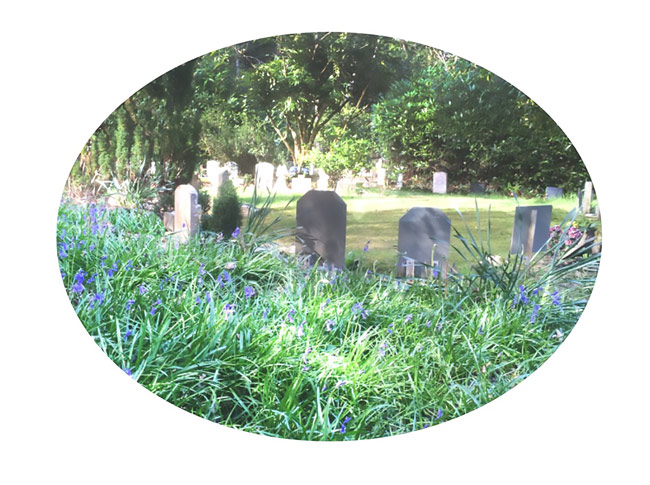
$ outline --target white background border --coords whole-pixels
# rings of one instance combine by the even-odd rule
[[[647,15],[633,2],[602,3],[594,2],[415,2],[410,0],[369,6],[335,0],[306,8],[307,2],[168,3],[162,2],[34,2],[2,10],[2,152],[3,333],[0,339],[3,377],[1,478],[4,483],[191,483],[229,481],[340,482],[567,483],[637,483],[649,475],[643,464],[648,455],[647,356],[648,352],[647,241],[648,114]],[[242,41],[282,33],[326,30],[351,31],[393,36],[438,47],[475,62],[506,79],[539,103],[571,138],[586,163],[599,196],[605,235],[601,273],[591,301],[573,333],[548,362],[513,391],[472,413],[430,429],[398,437],[350,443],[308,443],[264,438],[220,427],[179,410],[140,387],[110,362],[83,330],[61,287],[55,252],[55,220],[59,196],[76,155],[100,122],[128,96],[157,76],[191,58]]]

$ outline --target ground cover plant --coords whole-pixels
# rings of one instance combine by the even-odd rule
[[[486,256],[492,253],[468,230],[458,234],[455,245],[473,271],[444,280],[400,280],[361,265],[356,269],[333,272],[304,266],[279,251],[261,216],[227,235],[205,232],[181,246],[151,212],[62,202],[57,225],[57,248],[62,280],[79,320],[110,359],[147,389],[184,410],[223,425],[270,436],[308,440],[339,440],[376,438],[422,429],[467,413],[508,391],[541,365],[571,331],[584,308],[594,282],[599,257],[587,250],[566,260],[561,249],[572,222],[564,220],[559,241],[530,260],[517,255],[497,266]],[[373,257],[362,245],[356,248],[363,259]]]

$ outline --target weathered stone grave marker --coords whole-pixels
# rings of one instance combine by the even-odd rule
[[[441,209],[426,207],[413,207],[399,220],[398,233],[398,251],[401,255],[399,259],[396,272],[397,276],[412,276],[421,278],[430,276],[446,278],[449,253],[451,230],[451,222]]]
[[[329,189],[329,176],[322,168],[318,168],[317,170],[316,168],[317,182],[317,190],[326,191]]]
[[[584,189],[581,207],[583,214],[590,214],[591,210],[593,191],[593,186],[592,182],[588,181],[585,184]]]
[[[545,199],[561,198],[563,195],[563,189],[558,187],[555,187],[547,186],[545,192]]]
[[[283,164],[279,164],[275,170],[276,179],[274,187],[274,191],[278,193],[283,192],[287,192],[288,188],[286,179],[289,174],[287,167]]]
[[[447,194],[447,172],[435,172],[433,175],[433,183],[432,192],[439,194]]]
[[[175,189],[174,196],[175,209],[174,212],[174,230],[176,239],[181,242],[185,242],[192,236],[198,232],[201,212],[201,207],[198,203],[198,193],[194,187],[188,184],[180,185]]]
[[[255,165],[255,187],[258,194],[266,195],[273,190],[273,187],[275,167],[271,163],[265,162],[261,162]]]
[[[470,193],[485,193],[486,191],[486,184],[481,182],[471,182],[470,185]]]
[[[304,194],[311,190],[311,178],[305,176],[301,174],[291,179],[292,192],[298,194]]]
[[[352,196],[356,194],[356,183],[351,179],[347,178],[343,178],[338,181],[336,185],[336,189],[335,190],[337,194],[344,196]]]
[[[516,254],[521,253],[529,255],[541,249],[546,243],[549,238],[550,227],[552,212],[552,205],[541,205],[539,206],[520,206],[515,208],[514,225],[511,241],[510,254]]]
[[[403,174],[401,173],[400,172],[397,176],[397,180],[396,185],[397,189],[401,190],[403,186]]]
[[[345,263],[345,245],[347,213],[345,203],[338,194],[332,191],[326,191],[310,190],[298,200],[296,208],[296,222],[297,226],[296,245],[296,255],[308,255],[309,264],[314,265],[320,259],[320,263],[330,267],[342,269]]]

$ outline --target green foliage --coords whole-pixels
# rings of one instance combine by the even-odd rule
[[[574,190],[587,175],[585,168],[571,143],[544,111],[517,89],[492,73],[459,58],[450,58],[436,62],[410,79],[396,83],[382,101],[374,106],[374,122],[376,133],[381,145],[392,160],[407,167],[407,176],[420,176],[429,183],[431,171],[438,170],[450,172],[458,184],[484,180],[499,190],[509,184],[518,184],[527,189],[541,191],[548,185],[562,186]]]
[[[209,231],[216,233],[220,233],[226,237],[233,233],[236,228],[240,227],[242,222],[241,205],[235,188],[230,180],[227,180],[220,188],[218,196],[213,199],[211,214],[203,219],[203,229]]]
[[[100,348],[126,375],[166,401],[205,419],[245,431],[283,438],[332,441],[376,438],[415,431],[464,415],[510,390],[543,364],[572,330],[585,307],[590,288],[580,276],[587,268],[574,267],[543,281],[524,277],[517,280],[524,288],[515,289],[515,299],[499,285],[474,286],[467,292],[462,282],[451,278],[446,284],[416,280],[409,282],[361,271],[329,273],[315,269],[306,271],[271,245],[249,251],[235,238],[221,240],[205,234],[177,247],[170,243],[158,218],[147,212],[63,204],[57,222],[57,249],[62,281],[79,319]]]

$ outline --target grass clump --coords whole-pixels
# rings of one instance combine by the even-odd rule
[[[266,201],[237,237],[218,237],[207,232],[179,247],[166,237],[159,219],[149,213],[63,203],[60,208],[57,232],[57,247],[63,283],[82,323],[105,353],[130,376],[152,392],[187,411],[220,424],[269,436],[309,440],[340,440],[376,438],[422,429],[467,413],[506,392],[540,366],[570,332],[584,308],[593,279],[593,261],[550,270],[528,263],[507,286],[496,283],[499,279],[457,275],[447,280],[402,280],[364,269],[332,271],[303,267],[277,250],[264,220],[270,203]],[[468,245],[481,260],[481,244]]]

